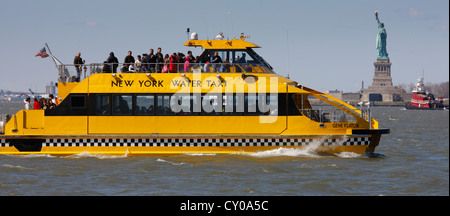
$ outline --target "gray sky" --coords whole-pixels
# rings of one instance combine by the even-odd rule
[[[46,85],[52,81],[57,82],[57,71],[51,59],[34,56],[48,42],[53,54],[64,63],[71,64],[76,53],[80,52],[86,63],[99,63],[105,60],[113,50],[121,63],[129,50],[133,51],[133,55],[148,53],[150,48],[162,47],[164,53],[185,52],[192,50],[195,56],[201,54],[201,49],[182,46],[187,39],[186,31],[188,27],[199,35],[199,39],[214,39],[219,32],[223,32],[225,37],[231,39],[243,32],[251,37],[247,40],[263,47],[255,50],[274,67],[275,72],[286,77],[289,69],[290,78],[306,86],[322,91],[338,89],[348,92],[358,92],[363,80],[366,87],[372,83],[373,73],[373,63],[377,57],[376,48],[377,23],[373,12],[379,11],[379,19],[384,23],[388,35],[387,48],[392,65],[392,76],[394,85],[413,83],[425,70],[425,83],[449,81],[449,0],[396,0],[296,1],[235,0],[221,1],[214,0],[166,1],[123,1],[111,0],[107,1],[83,0],[72,1],[48,0],[33,1],[29,0],[20,0],[8,1],[2,0],[0,4],[0,66],[0,89],[18,91],[26,91],[30,88],[43,93]]]

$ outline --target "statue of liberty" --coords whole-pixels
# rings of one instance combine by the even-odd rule
[[[388,56],[387,49],[386,51],[387,39],[387,33],[384,27],[384,23],[381,23],[378,17],[378,11],[375,11],[376,21],[377,19],[378,25],[378,31],[376,43],[376,48],[378,52],[378,56],[377,59],[389,59]]]

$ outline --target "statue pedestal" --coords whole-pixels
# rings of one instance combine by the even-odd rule
[[[374,63],[374,67],[375,67],[373,80],[372,85],[374,87],[378,87],[393,86],[392,82],[391,71],[391,67],[392,63],[390,63],[389,59],[377,59]]]
[[[374,75],[372,85],[367,88],[361,90],[362,96],[361,101],[385,101],[383,102],[402,101],[400,94],[404,93],[403,90],[393,86],[391,74],[391,66],[392,64],[387,57],[387,59],[377,59],[374,63]]]

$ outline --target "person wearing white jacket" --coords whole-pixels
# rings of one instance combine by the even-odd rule
[[[25,110],[30,110],[31,109],[30,98],[31,97],[26,97],[28,98],[24,99],[25,105]]]

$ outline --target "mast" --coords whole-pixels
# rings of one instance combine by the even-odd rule
[[[59,60],[52,54],[50,49],[47,43],[45,43],[45,46],[48,51],[48,52],[53,60],[55,65],[55,67],[59,69],[59,65],[63,65],[61,61]]]
[[[290,79],[289,68],[289,45],[288,30],[287,32],[287,78]]]

